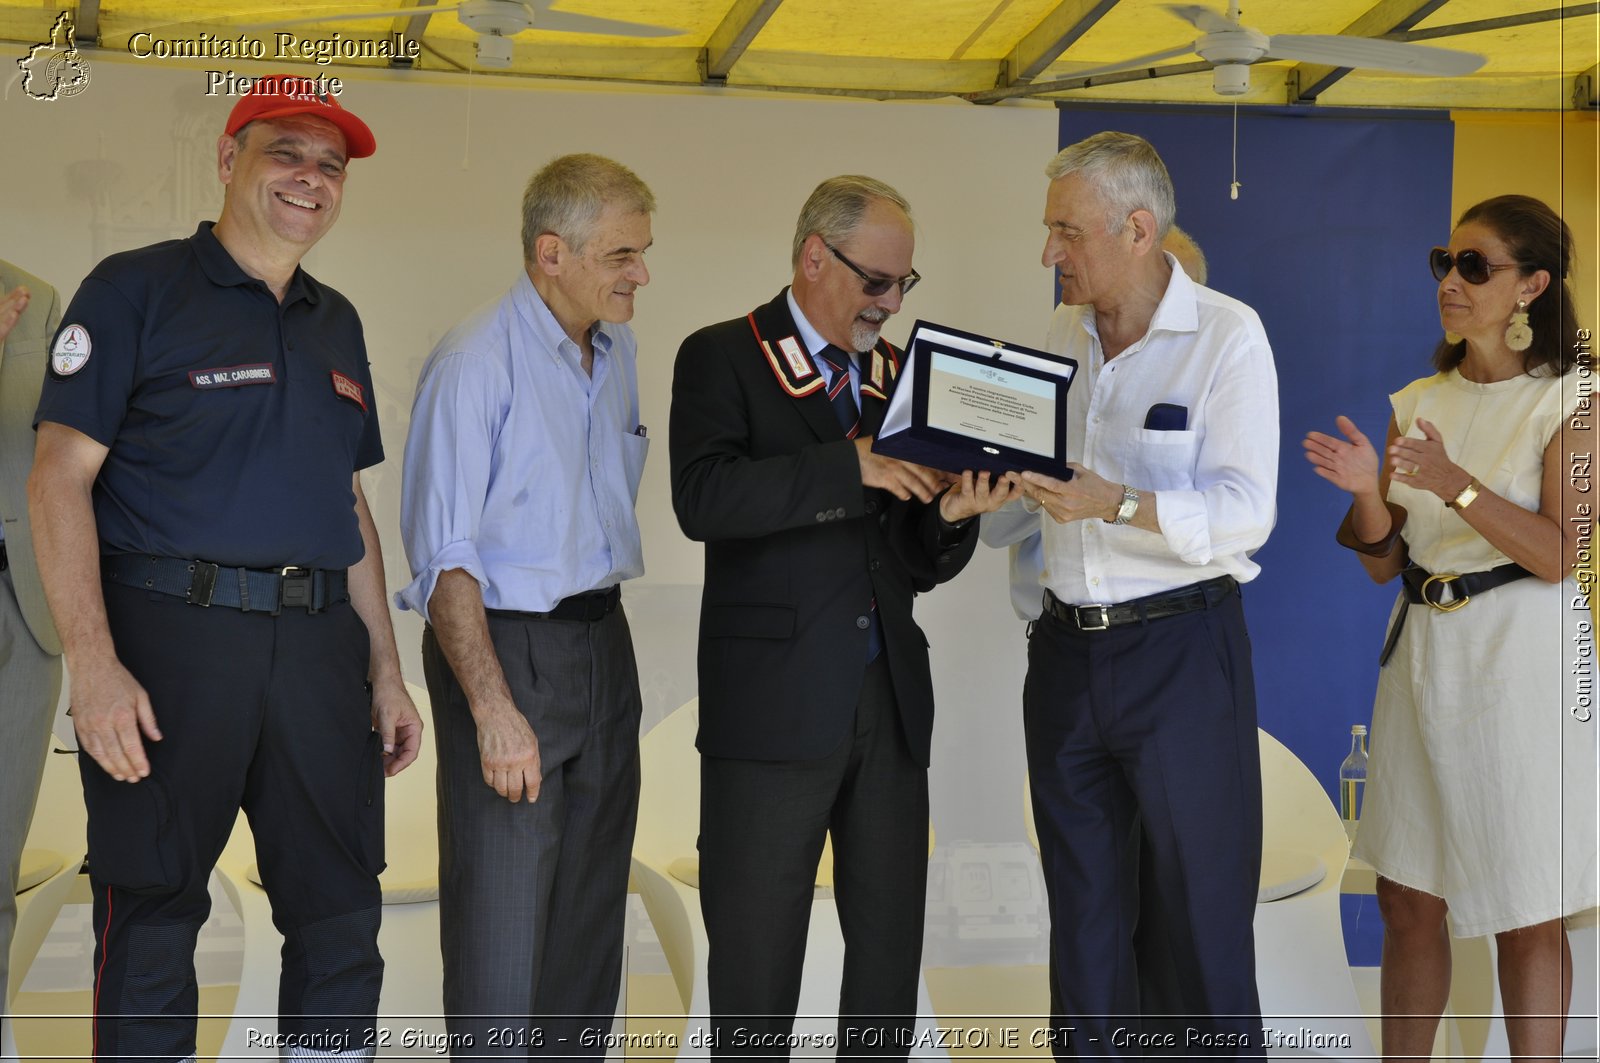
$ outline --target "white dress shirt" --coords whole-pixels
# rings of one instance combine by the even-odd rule
[[[1107,363],[1091,306],[1059,305],[1047,335],[1046,349],[1075,358],[1081,369],[1069,392],[1067,456],[1110,481],[1126,483],[1157,501],[1160,534],[1089,518],[1062,525],[1044,518],[1044,583],[1062,602],[1075,605],[1119,603],[1227,574],[1247,583],[1260,571],[1249,556],[1264,543],[1274,523],[1279,434],[1276,376],[1271,350],[1257,314],[1243,303],[1198,285],[1176,267],[1145,335]],[[1183,408],[1183,428],[1146,428],[1152,406],[1164,403]]]

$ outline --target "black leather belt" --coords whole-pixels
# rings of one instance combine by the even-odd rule
[[[108,582],[183,598],[191,604],[202,606],[215,605],[276,615],[284,608],[303,608],[312,614],[349,599],[347,569],[315,569],[296,566],[267,570],[227,567],[201,561],[136,554],[102,555],[102,577]]]
[[[1431,574],[1417,565],[1407,566],[1401,573],[1403,591],[1408,605],[1397,613],[1386,636],[1379,662],[1381,667],[1387,663],[1397,644],[1411,605],[1425,604],[1439,612],[1452,612],[1466,606],[1473,597],[1508,583],[1530,576],[1530,572],[1518,564],[1509,563],[1489,570],[1462,574],[1451,573]]]
[[[1075,606],[1060,602],[1048,589],[1044,592],[1044,613],[1078,631],[1091,632],[1134,623],[1143,623],[1195,611],[1211,608],[1238,592],[1238,584],[1232,576],[1222,576],[1172,591],[1151,595],[1114,605],[1098,604]]]
[[[603,619],[616,609],[620,601],[620,585],[615,585],[605,590],[582,593],[562,599],[550,611],[542,612],[496,609],[485,609],[488,615],[511,619],[549,619],[569,621],[594,622]]]

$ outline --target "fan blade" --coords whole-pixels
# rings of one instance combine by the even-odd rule
[[[229,24],[231,29],[247,32],[258,30],[270,30],[334,22],[341,22],[454,12],[462,5],[456,3],[445,6],[417,6],[378,11],[356,11],[342,10],[334,14],[287,20],[238,24]],[[216,21],[223,22],[227,20],[224,16]]]
[[[1190,23],[1203,32],[1207,33],[1237,29],[1238,25],[1221,12],[1199,5],[1164,4],[1163,7],[1170,13]]]
[[[535,6],[541,8],[535,18],[532,29],[537,30],[598,34],[639,38],[666,37],[682,35],[687,31],[678,28],[636,23],[600,17],[551,10],[536,2]]]
[[[685,31],[677,28],[649,25],[551,10],[551,4],[557,0],[532,0],[532,28],[557,32],[572,32],[634,37],[662,37],[682,35]],[[233,25],[240,31],[271,30],[324,23],[366,20],[455,12],[466,4],[452,3],[444,6],[418,6],[378,11],[339,11],[333,14],[296,19]]]
[[[1486,57],[1475,53],[1437,47],[1369,38],[1331,35],[1275,35],[1269,38],[1268,50],[1263,58],[1305,61],[1340,67],[1379,69],[1410,73],[1455,76],[1470,74],[1484,65]]]
[[[1062,71],[1056,79],[1077,79],[1138,69],[1162,60],[1193,53],[1196,45],[1192,42],[1182,46],[1107,65],[1080,70]]]

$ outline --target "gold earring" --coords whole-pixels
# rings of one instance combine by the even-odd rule
[[[1519,298],[1516,310],[1512,314],[1504,335],[1504,342],[1510,350],[1519,352],[1527,350],[1533,343],[1533,333],[1528,323],[1527,302]]]

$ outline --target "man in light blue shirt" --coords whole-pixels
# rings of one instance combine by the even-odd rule
[[[650,280],[643,257],[651,242],[652,193],[634,173],[610,159],[584,154],[559,157],[531,177],[523,201],[524,269],[504,296],[474,313],[439,341],[421,373],[405,455],[401,530],[414,579],[396,599],[428,620],[422,647],[439,751],[441,932],[447,1026],[462,1055],[604,1054],[583,1031],[609,1032],[619,985],[626,892],[639,786],[638,737],[641,703],[631,636],[619,600],[619,583],[644,572],[634,505],[649,443],[639,412],[632,316],[635,290]]]

